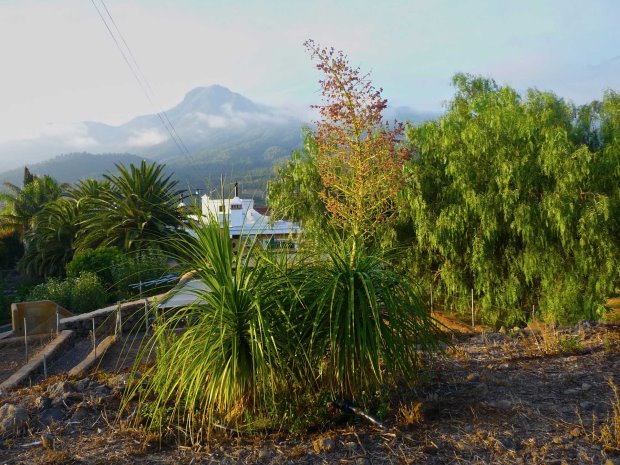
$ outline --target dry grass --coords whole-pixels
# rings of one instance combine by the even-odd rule
[[[421,423],[424,419],[424,415],[422,409],[422,403],[417,401],[407,404],[401,404],[397,412],[397,421],[399,425],[403,426],[408,427]]]
[[[610,377],[608,383],[612,390],[613,394],[610,400],[611,411],[604,422],[600,423],[593,413],[591,429],[586,428],[579,412],[577,412],[580,425],[585,434],[592,442],[600,444],[604,450],[611,452],[620,453],[620,395],[618,387]]]
[[[526,352],[532,356],[562,354],[574,354],[581,353],[584,349],[578,336],[569,335],[565,335],[552,326],[539,321],[534,321],[529,323],[524,341],[524,347]]]
[[[611,310],[605,315],[605,322],[611,323],[620,324],[620,297],[616,297],[608,300],[607,305]]]
[[[55,450],[49,450],[37,463],[41,465],[66,465],[76,463],[75,459],[72,458],[70,454],[65,451]]]

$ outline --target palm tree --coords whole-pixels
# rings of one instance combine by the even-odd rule
[[[20,268],[27,276],[36,277],[63,276],[65,272],[65,265],[73,258],[73,242],[79,227],[79,214],[77,202],[73,199],[65,197],[61,197],[47,203],[35,216],[33,226],[25,235],[25,252],[19,263]]]
[[[104,246],[115,246],[126,252],[140,252],[152,246],[161,247],[163,239],[170,236],[181,223],[181,217],[177,209],[180,191],[175,189],[177,182],[171,180],[171,175],[164,176],[164,165],[150,164],[143,161],[139,167],[132,165],[128,168],[119,164],[115,165],[119,173],[104,175],[106,184],[82,184],[77,190],[89,194],[84,201],[83,218],[78,236],[77,249],[83,249]]]
[[[276,394],[287,388],[293,376],[288,366],[286,331],[280,331],[286,318],[285,311],[287,299],[273,290],[279,286],[270,285],[280,275],[265,255],[255,252],[256,241],[248,239],[243,248],[247,254],[237,254],[233,251],[227,224],[222,229],[217,218],[206,222],[200,220],[191,226],[194,234],[176,241],[176,256],[184,270],[194,270],[195,276],[204,283],[206,290],[196,290],[196,301],[181,310],[158,315],[152,339],[145,346],[135,366],[148,359],[151,348],[155,347],[157,362],[141,374],[144,387],[132,392],[128,397],[137,394],[141,402],[151,404],[148,421],[154,428],[164,428],[180,420],[181,426],[192,436],[203,429],[208,429],[219,422],[234,422],[237,427],[243,427],[243,413],[250,411],[271,410],[275,403]],[[179,334],[174,330],[185,325],[185,330]]]
[[[50,201],[59,197],[66,185],[61,185],[54,179],[46,175],[45,176],[36,178],[21,188],[9,182],[5,182],[5,186],[8,191],[0,193],[0,201],[5,205],[0,213],[0,232],[7,233],[15,233],[19,234],[22,241],[25,234],[32,228],[34,219],[37,213]]]

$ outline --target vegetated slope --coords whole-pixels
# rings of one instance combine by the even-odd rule
[[[158,114],[139,116],[122,125],[114,126],[96,122],[82,122],[66,127],[57,127],[50,125],[37,138],[0,144],[0,166],[10,169],[42,161],[62,153],[71,153],[80,150],[96,153],[130,153],[157,161],[183,165],[197,163],[223,163],[229,166],[257,166],[272,165],[275,159],[285,157],[302,143],[301,130],[305,123],[285,110],[257,103],[224,87],[216,85],[208,87],[199,87],[189,92],[179,104],[167,110],[165,115],[174,127],[174,131],[167,131],[162,122],[165,118]]]
[[[160,441],[156,433],[142,428],[119,427],[133,410],[134,404],[124,413],[119,413],[120,397],[128,377],[100,371],[73,381],[61,375],[18,391],[0,394],[0,401],[23,407],[30,416],[30,427],[21,434],[6,441],[0,449],[0,459],[18,464],[69,463],[100,464],[103,456],[108,463],[260,463],[269,464],[292,463],[336,463],[369,464],[414,463],[436,465],[449,463],[470,464],[580,463],[587,464],[617,463],[617,436],[600,436],[601,429],[620,419],[611,407],[618,404],[611,388],[620,384],[620,330],[617,325],[598,325],[585,322],[573,328],[540,327],[457,337],[445,354],[430,356],[424,374],[412,388],[401,386],[390,393],[381,393],[382,402],[369,414],[376,415],[382,410],[383,431],[361,418],[326,405],[325,413],[313,412],[318,425],[306,432],[260,431],[255,435],[238,435],[224,429],[215,433],[200,447],[186,447],[171,441]],[[41,400],[59,406],[54,410],[41,410]],[[58,420],[48,426],[41,423],[53,413]],[[48,445],[38,445],[45,439]]]
[[[36,175],[49,175],[61,182],[74,182],[81,179],[90,178],[100,179],[104,173],[114,171],[116,162],[127,166],[132,163],[136,165],[143,160],[149,160],[139,156],[125,153],[112,153],[96,155],[90,153],[82,152],[80,153],[71,153],[57,156],[49,160],[43,162],[27,165],[30,171]],[[23,177],[23,166],[0,174],[0,182],[8,181],[21,187]]]
[[[214,85],[207,87],[198,87],[187,93],[179,104],[167,110],[166,114],[180,140],[176,143],[164,127],[158,114],[139,116],[122,125],[114,126],[98,122],[82,122],[66,127],[51,126],[35,139],[0,143],[0,181],[20,182],[25,164],[36,174],[48,174],[64,182],[71,182],[88,177],[100,177],[104,172],[114,168],[114,162],[129,163],[145,159],[164,163],[183,187],[219,190],[220,174],[228,180],[241,182],[246,196],[263,197],[266,183],[273,173],[273,167],[287,159],[293,150],[302,147],[302,128],[309,124],[284,109],[257,103],[222,86]],[[388,119],[416,122],[431,119],[437,115],[416,112],[407,107],[390,108]],[[94,158],[94,154],[99,154],[104,158]]]

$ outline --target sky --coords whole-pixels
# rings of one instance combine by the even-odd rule
[[[468,0],[311,0],[216,1],[208,0],[103,0],[153,89],[156,103],[166,109],[178,103],[193,87],[220,84],[257,102],[286,107],[303,116],[311,104],[320,102],[319,76],[302,44],[307,39],[345,51],[353,65],[370,72],[375,86],[383,88],[390,105],[410,107],[421,112],[439,112],[452,95],[451,78],[456,71],[484,75],[522,91],[530,87],[553,91],[578,105],[602,97],[604,89],[620,89],[620,1]],[[80,121],[98,121],[115,125],[124,123],[135,116],[159,111],[144,95],[93,6],[93,1],[101,8],[100,0],[0,0],[0,142],[56,132]]]

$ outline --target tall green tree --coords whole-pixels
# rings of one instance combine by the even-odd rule
[[[316,162],[317,151],[313,136],[309,130],[304,131],[304,147],[292,153],[290,160],[275,169],[275,178],[268,183],[267,199],[273,212],[273,216],[277,218],[286,218],[298,222],[306,234],[314,237],[319,235],[325,228],[327,221],[327,216],[325,206],[319,194],[325,189],[317,169]]]
[[[19,263],[20,270],[30,277],[45,278],[53,276],[63,276],[65,272],[65,266],[73,258],[74,242],[79,226],[80,217],[77,203],[74,199],[67,197],[61,197],[47,203],[36,215],[33,227],[25,234],[25,252]]]
[[[133,164],[128,167],[117,165],[117,173],[104,175],[106,185],[81,185],[85,192],[91,191],[97,194],[88,196],[84,199],[84,210],[77,242],[77,249],[93,248],[104,246],[114,246],[126,252],[140,252],[152,247],[160,247],[166,244],[164,240],[174,234],[176,228],[181,225],[182,218],[177,208],[180,190],[176,190],[176,181],[171,180],[171,175],[164,175],[164,165],[150,164],[144,161],[137,167]]]
[[[453,80],[456,92],[446,114],[440,120],[409,128],[407,134],[416,153],[407,168],[408,184],[403,193],[406,208],[413,224],[415,237],[411,252],[410,268],[421,280],[432,281],[436,296],[443,296],[462,307],[472,287],[486,321],[513,323],[527,319],[534,304],[545,318],[566,321],[597,317],[604,301],[618,283],[620,249],[617,211],[619,178],[618,150],[612,146],[617,138],[617,97],[608,94],[599,112],[580,112],[552,93],[531,90],[523,97],[509,87],[501,87],[491,80],[459,74]]]
[[[60,184],[54,179],[46,175],[41,177],[36,177],[21,188],[13,184],[6,182],[5,186],[8,191],[0,193],[0,201],[4,206],[0,214],[0,232],[7,233],[18,233],[23,240],[24,235],[32,228],[34,219],[37,213],[43,208],[46,203],[59,197],[66,186]]]

